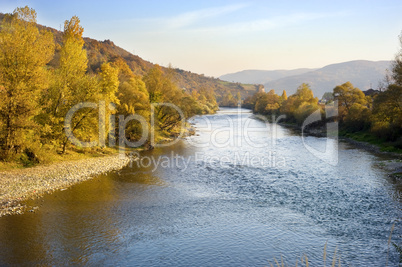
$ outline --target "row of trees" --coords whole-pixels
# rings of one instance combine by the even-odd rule
[[[336,120],[340,123],[341,129],[352,132],[370,131],[382,139],[388,141],[393,142],[394,146],[402,148],[402,74],[401,70],[402,62],[400,58],[395,61],[393,74],[394,82],[388,85],[385,91],[373,96],[367,96],[359,89],[355,87],[349,82],[343,84],[335,87],[332,94],[334,100],[337,100],[338,106],[338,116],[331,119]],[[321,114],[324,115],[325,105],[319,103],[318,98],[314,97],[313,93],[307,84],[302,84],[293,95],[287,97],[285,90],[281,97],[272,90],[267,93],[263,92],[256,93],[254,96],[247,98],[244,102],[244,106],[250,108],[256,113],[270,116],[286,115],[285,121],[295,123],[301,125],[307,117],[315,111],[320,110]],[[331,102],[326,105],[332,105],[337,102]],[[321,123],[325,123],[326,119],[323,119]]]
[[[334,97],[338,100],[338,119],[343,129],[350,132],[370,131],[376,135],[381,139],[394,142],[395,146],[402,148],[402,84],[398,85],[396,79],[395,82],[388,85],[385,91],[372,96],[366,96],[362,91],[355,87],[349,82],[334,88],[333,93]]]
[[[40,152],[57,151],[62,154],[71,146],[66,130],[82,141],[89,142],[120,134],[118,126],[108,119],[117,112],[123,119],[131,114],[137,114],[143,118],[142,124],[139,120],[130,121],[124,130],[128,140],[134,141],[140,138],[145,124],[149,128],[151,119],[151,104],[165,102],[172,103],[183,111],[184,117],[180,116],[176,110],[168,106],[155,105],[155,135],[160,136],[177,132],[182,120],[194,115],[216,112],[217,106],[213,90],[203,89],[190,93],[176,86],[173,71],[164,72],[157,64],[142,77],[135,75],[124,60],[120,58],[110,62],[104,62],[96,72],[88,71],[87,53],[84,48],[83,31],[79,18],[75,16],[65,22],[61,45],[55,42],[52,33],[44,29],[39,30],[36,21],[36,12],[28,7],[18,8],[11,14],[7,14],[2,21],[0,36],[0,160],[12,160],[24,158],[30,160],[40,160],[36,155]],[[71,119],[71,123],[66,127],[66,115],[79,103],[96,103],[78,108]],[[100,117],[106,118],[105,129],[100,129],[99,122]],[[100,108],[104,102],[104,109]],[[47,64],[51,61],[56,64]]]
[[[223,96],[222,99],[219,104],[224,107],[237,107],[241,102],[242,101],[240,92],[237,92],[236,96],[232,96],[234,95],[229,91],[226,91]]]
[[[252,96],[245,99],[244,102],[244,107],[252,109],[256,113],[270,116],[278,116],[282,114],[286,115],[286,119],[288,122],[292,122],[300,124],[314,111],[321,108],[318,104],[318,99],[313,94],[308,84],[303,83],[303,84],[299,86],[296,93],[288,97],[286,91],[283,91],[281,96],[277,95],[273,89],[268,92],[259,92]]]

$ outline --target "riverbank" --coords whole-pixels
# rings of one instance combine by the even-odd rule
[[[51,161],[32,167],[23,167],[14,162],[3,163],[0,167],[0,216],[15,214],[21,214],[27,211],[33,212],[38,207],[26,207],[22,202],[29,199],[39,198],[45,194],[49,194],[57,190],[64,190],[73,185],[90,179],[97,175],[108,172],[121,169],[134,159],[127,155],[132,149],[126,150],[122,159],[115,149],[107,148],[100,151],[95,150],[93,151],[89,150],[71,151],[63,157],[59,155],[51,155]],[[158,144],[169,143],[180,135],[180,133],[171,132],[170,135],[160,136],[157,141]],[[195,134],[195,129],[191,124],[186,124],[182,137],[190,136]],[[133,149],[135,151],[149,150],[154,148],[148,144],[143,147]]]
[[[356,132],[355,135],[350,135],[340,132],[338,135],[339,140],[346,142],[360,149],[363,149],[370,152],[391,157],[392,159],[379,162],[377,166],[385,170],[389,173],[389,176],[399,180],[402,179],[402,153],[384,150],[384,146],[379,143],[373,144],[366,141],[355,140],[360,136]],[[312,136],[321,137],[327,137],[327,134],[325,126],[320,126],[318,127],[308,127],[303,130],[303,134]],[[286,128],[290,128],[300,134],[302,133],[301,126],[295,124],[283,122],[279,122],[278,124]],[[266,122],[269,121],[267,117],[259,114],[254,114],[252,118]],[[360,134],[364,137],[364,133]]]
[[[117,154],[113,155],[93,158],[88,158],[77,160],[60,162],[49,165],[42,165],[30,168],[5,171],[0,172],[0,217],[9,214],[20,214],[26,211],[34,211],[36,207],[29,208],[20,203],[26,200],[40,197],[43,195],[58,190],[63,190],[73,185],[84,181],[90,179],[94,176],[107,172],[120,169],[127,165],[131,161],[127,156],[121,157]]]
[[[343,132],[339,132],[338,135],[339,140],[344,141],[353,145],[359,148],[375,153],[385,155],[402,159],[402,153],[391,151],[389,147],[386,147],[379,142],[373,144],[368,141],[362,141],[355,136],[348,135]],[[303,134],[312,136],[321,137],[327,137],[327,132],[325,126],[316,127],[306,128],[303,130]],[[291,128],[301,133],[301,127],[295,124],[283,123],[277,123],[280,125],[289,128]]]

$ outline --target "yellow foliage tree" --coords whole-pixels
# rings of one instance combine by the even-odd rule
[[[145,84],[149,94],[149,99],[150,103],[155,103],[155,121],[156,119],[158,129],[162,131],[168,132],[177,126],[180,125],[183,119],[176,109],[173,108],[166,105],[156,105],[156,103],[168,103],[173,104],[180,108],[182,103],[182,99],[184,95],[183,91],[178,88],[173,81],[172,73],[170,69],[169,69],[167,74],[164,74],[160,66],[156,65],[142,78]]]
[[[118,114],[128,116],[132,114],[136,114],[142,117],[146,121],[149,129],[150,111],[149,94],[146,88],[145,84],[139,76],[133,76],[129,81],[125,81],[120,84],[117,95],[119,100],[118,110]],[[140,121],[133,120],[128,123],[125,130],[126,138],[131,141],[135,141],[139,140],[142,136],[142,131],[144,130],[139,122]]]
[[[335,87],[333,91],[334,97],[338,101],[339,111],[338,110],[340,120],[343,121],[346,115],[350,112],[350,108],[351,108],[353,104],[359,104],[364,106],[367,105],[367,101],[365,96],[363,92],[359,89],[354,87],[350,82],[347,82],[343,84]]]
[[[280,105],[280,97],[276,94],[274,90],[271,90],[267,93],[263,93],[260,98],[257,99],[255,106],[255,111],[261,114],[272,115],[276,114],[278,112]]]
[[[285,90],[284,89],[281,97],[282,101],[284,101],[288,99],[287,94]]]
[[[283,101],[280,110],[281,113],[287,115],[287,120],[296,122],[299,124],[303,123],[303,122],[308,116],[319,108],[318,103],[318,98],[314,97],[313,93],[308,84],[304,83],[299,86],[295,94],[290,96],[288,99]]]
[[[38,99],[42,90],[46,87],[47,82],[46,75],[46,65],[52,58],[54,51],[54,46],[53,37],[51,33],[45,30],[39,31],[36,25],[36,12],[27,6],[23,8],[17,8],[12,15],[6,15],[0,33],[0,134],[0,143],[1,148],[4,152],[0,157],[7,158],[15,152],[21,151],[24,147],[26,142],[34,136],[33,128],[35,125],[32,119],[39,111],[38,103]]]
[[[61,146],[61,153],[65,152],[69,139],[66,135],[65,118],[69,110],[77,104],[84,102],[90,102],[97,103],[98,100],[102,100],[104,94],[110,94],[105,98],[113,99],[112,91],[117,88],[111,89],[106,88],[116,80],[109,81],[107,77],[112,70],[105,66],[105,72],[101,76],[100,83],[97,77],[91,76],[86,73],[87,69],[87,55],[85,50],[83,49],[84,41],[82,37],[83,29],[80,25],[80,21],[78,17],[74,16],[69,20],[65,20],[64,27],[62,46],[60,51],[59,64],[58,68],[53,72],[51,85],[42,99],[42,103],[46,106],[45,111],[40,117],[40,121],[45,125],[44,129],[50,129],[44,132],[43,140],[52,140],[57,146]],[[90,141],[98,137],[99,132],[97,127],[98,113],[95,109],[89,108],[83,108],[74,113],[74,117],[72,118],[70,128],[75,137],[83,141]]]

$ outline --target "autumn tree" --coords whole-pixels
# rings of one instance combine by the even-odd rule
[[[165,86],[165,80],[163,77],[163,73],[161,67],[158,65],[154,65],[156,66],[151,69],[150,69],[146,75],[144,75],[143,80],[146,85],[149,95],[149,99],[150,103],[156,103],[162,101],[163,101],[163,91],[166,90]]]
[[[215,113],[219,108],[218,104],[217,103],[214,91],[212,88],[201,87],[198,92],[199,96],[198,98],[193,98],[196,100],[201,104],[202,112],[202,114],[206,114]]]
[[[87,75],[87,55],[85,50],[83,49],[84,41],[82,37],[83,32],[83,28],[78,17],[74,16],[69,20],[65,20],[64,27],[63,37],[58,66],[52,76],[52,83],[42,100],[43,105],[45,105],[45,112],[41,115],[40,120],[49,131],[44,131],[43,135],[45,140],[53,140],[57,146],[61,146],[61,152],[65,152],[70,137],[66,135],[65,118],[69,110],[77,104],[84,102],[96,102],[102,98],[101,95],[110,93],[108,99],[113,99],[112,93],[109,91],[107,82],[112,84],[116,82],[116,77],[113,81],[109,81],[107,72],[112,72],[110,66],[106,66],[101,75],[101,80],[99,83],[98,77]],[[97,111],[92,108],[84,108],[76,111],[69,126],[72,134],[81,140],[89,141],[98,137],[97,121],[98,117]],[[111,92],[117,89],[115,85]]]
[[[311,104],[313,105],[318,103],[318,100],[314,95],[309,85],[305,83],[304,83],[298,87],[296,92],[293,96],[295,97],[295,105],[298,107],[304,104]]]
[[[295,98],[292,94],[291,96],[289,96],[287,100],[283,101],[279,110],[280,114],[282,114],[286,116],[286,120],[291,122],[295,121],[294,114],[294,113],[296,109],[295,102]]]
[[[105,101],[107,103],[111,103],[118,104],[119,101],[116,95],[120,83],[119,78],[119,69],[114,67],[109,63],[105,63],[101,65],[100,80],[99,84],[100,88],[100,99]]]
[[[221,105],[225,107],[237,107],[237,103],[238,103],[236,99],[229,90],[224,95],[222,101],[221,100]]]
[[[192,90],[190,95],[186,97],[185,102],[187,102],[188,103],[184,105],[191,105],[193,114],[199,114],[197,115],[215,113],[219,108],[215,98],[214,91],[210,88],[202,87],[198,90],[194,89]]]
[[[336,100],[338,100],[339,104],[340,105],[345,107],[348,112],[350,108],[354,103],[362,104],[360,105],[365,105],[367,102],[364,93],[359,89],[354,87],[350,82],[347,82],[343,84],[335,87],[333,91],[333,94]]]
[[[400,50],[397,54],[393,63],[392,73],[385,76],[386,82],[384,88],[386,90],[373,97],[372,104],[371,127],[371,131],[379,138],[392,142],[391,144],[396,147],[402,148],[402,34],[399,38],[401,46]],[[392,80],[388,78],[392,76]]]
[[[23,8],[18,8],[11,14],[6,15],[0,31],[0,142],[1,150],[4,152],[0,154],[1,159],[8,159],[12,153],[20,152],[35,135],[36,124],[32,120],[33,116],[39,112],[38,99],[42,91],[46,86],[47,82],[46,71],[46,65],[52,58],[54,51],[53,35],[49,32],[44,30],[39,31],[36,25],[36,12],[27,6]]]
[[[393,145],[401,149],[402,149],[402,33],[399,37],[401,47],[395,58],[393,65],[391,77],[394,79],[387,79],[391,82],[387,85],[387,89],[383,92],[374,97],[372,105],[372,127],[371,129],[374,134],[383,139],[393,142]]]
[[[287,94],[285,90],[283,90],[283,92],[281,96],[281,100],[284,101],[288,99],[288,98]]]
[[[297,88],[296,93],[288,97],[288,99],[282,102],[280,109],[281,114],[285,114],[288,121],[296,122],[301,125],[305,119],[311,114],[319,108],[318,103],[318,99],[314,95],[308,84],[304,83]]]
[[[242,99],[240,91],[238,91],[236,95],[236,98],[237,102],[241,104],[242,103]]]
[[[367,100],[363,92],[359,89],[353,86],[349,81],[344,84],[337,86],[333,89],[333,93],[335,100],[338,100],[339,111],[338,112],[340,121],[343,121],[348,114],[350,114],[352,106],[354,105],[354,110],[360,110],[364,109],[361,106],[367,106]],[[362,113],[362,115],[364,114],[366,113]]]
[[[255,111],[255,106],[258,100],[265,95],[265,92],[263,91],[258,91],[258,92],[251,96],[246,97],[246,98],[243,103],[243,106],[252,110]]]
[[[182,105],[182,99],[185,95],[183,91],[179,89],[173,81],[172,73],[164,74],[160,66],[156,65],[142,78],[145,84],[149,94],[149,100],[154,109],[156,125],[159,130],[166,133],[170,132],[182,123],[185,118],[171,105],[166,105],[165,103],[173,104],[175,106],[180,109],[184,109],[187,107]]]
[[[257,99],[254,110],[258,113],[261,114],[270,115],[274,115],[278,113],[280,106],[280,96],[277,95],[274,90],[270,90],[268,93],[264,93],[261,97]]]
[[[400,36],[399,34],[399,39],[401,47],[400,51],[397,54],[393,63],[392,70],[392,77],[396,85],[401,86],[402,86],[402,32]]]
[[[139,76],[133,76],[130,80],[122,82],[119,87],[117,95],[119,100],[118,110],[118,114],[126,117],[132,114],[136,114],[142,117],[146,122],[149,129],[150,115],[150,109],[149,94],[146,88],[145,84]],[[129,141],[135,141],[139,140],[142,136],[142,132],[147,129],[142,129],[141,123],[137,120],[132,120],[127,124],[125,129],[126,137]]]
[[[139,76],[135,76],[128,81],[124,82],[120,85],[118,90],[119,108],[119,113],[127,115],[130,114],[135,114],[141,111],[145,110],[149,110],[149,94],[146,88],[145,84]]]
[[[119,70],[119,79],[120,83],[124,82],[129,80],[135,76],[130,68],[122,57],[117,57],[111,62],[111,66]]]
[[[397,84],[391,84],[385,92],[383,92],[374,98],[373,105],[372,127],[372,131],[380,137],[385,139],[394,141],[401,138],[402,134],[402,86],[398,86]],[[399,140],[401,144],[399,144],[402,148],[402,140]]]

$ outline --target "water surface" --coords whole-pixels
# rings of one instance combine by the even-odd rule
[[[323,245],[328,242],[329,262],[336,246],[343,266],[384,266],[387,258],[388,239],[392,223],[401,218],[401,186],[376,165],[383,158],[332,139],[309,137],[302,139],[300,135],[280,126],[274,127],[252,118],[248,110],[224,109],[217,114],[193,118],[198,134],[174,145],[142,153],[140,160],[119,171],[100,176],[64,191],[60,191],[28,204],[41,207],[36,212],[0,218],[0,265],[119,265],[142,266],[266,266],[276,258],[284,257],[290,266],[305,253],[313,266],[322,265]],[[331,164],[311,153],[311,148],[322,152],[326,146],[335,153],[338,147],[338,164]],[[389,267],[397,264],[398,256],[391,246]],[[393,234],[395,242],[400,242],[401,231],[398,223]]]

